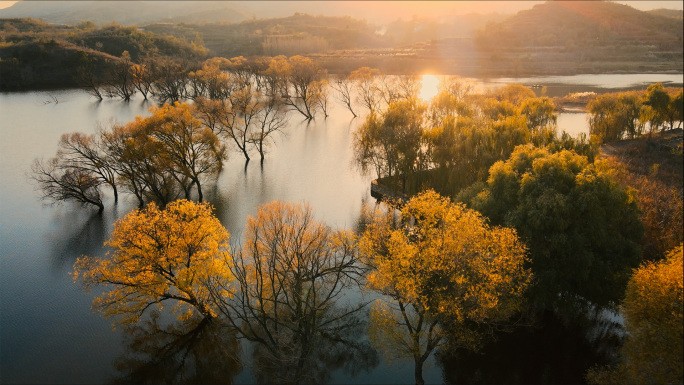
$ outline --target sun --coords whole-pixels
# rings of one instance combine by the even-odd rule
[[[439,91],[439,87],[441,80],[438,75],[430,74],[423,74],[421,77],[421,88],[419,92],[418,97],[425,102],[429,102],[437,95]]]

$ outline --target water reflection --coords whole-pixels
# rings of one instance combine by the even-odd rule
[[[357,377],[360,373],[369,372],[379,364],[379,358],[377,353],[370,345],[365,338],[365,322],[349,322],[339,330],[318,327],[305,338],[301,333],[294,333],[284,328],[274,335],[276,344],[261,343],[255,344],[252,356],[253,373],[258,384],[320,384],[331,383],[333,372],[340,371],[352,378]]]
[[[148,320],[125,329],[124,337],[126,352],[115,360],[115,367],[120,374],[110,382],[116,384],[221,384],[232,383],[234,377],[243,369],[239,359],[240,345],[233,331],[219,320],[196,317],[164,326],[160,325],[160,315],[154,312]]]
[[[362,312],[366,303],[360,298],[353,298],[348,294],[358,287],[364,271],[357,259],[353,237],[348,231],[337,231],[315,220],[309,207],[289,203],[273,202],[261,207],[256,217],[249,217],[243,248],[235,252],[230,267],[235,279],[231,286],[211,285],[212,294],[222,314],[244,338],[254,343],[252,358],[253,373],[259,383],[328,383],[334,371],[340,368],[353,375],[362,370],[370,370],[378,364],[377,355],[364,336],[365,322]]]
[[[613,362],[615,349],[622,344],[623,329],[621,324],[602,312],[593,310],[586,313],[569,317],[562,317],[551,312],[544,313],[534,327],[520,327],[509,333],[501,332],[494,334],[494,340],[477,352],[467,351],[447,346],[439,356],[445,383],[455,384],[581,384],[586,382],[584,377],[588,369],[596,365],[605,365]]]
[[[100,254],[106,239],[106,234],[107,222],[102,215],[94,212],[88,212],[88,216],[86,220],[81,223],[82,218],[78,218],[77,213],[69,213],[63,216],[61,214],[53,219],[63,225],[54,227],[59,230],[48,236],[51,252],[51,260],[54,268],[58,270],[71,270],[76,259],[83,255],[95,255]],[[71,224],[71,226],[66,226],[63,224]]]

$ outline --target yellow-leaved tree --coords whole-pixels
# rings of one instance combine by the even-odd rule
[[[93,307],[108,317],[119,316],[122,324],[136,323],[146,310],[171,302],[176,302],[175,310],[181,314],[180,318],[191,316],[198,313],[202,316],[211,318],[217,315],[209,291],[209,282],[220,283],[225,287],[232,277],[226,261],[230,259],[228,244],[229,234],[213,214],[210,205],[183,200],[168,204],[162,211],[152,202],[144,209],[132,212],[116,222],[111,238],[106,244],[113,249],[105,258],[82,257],[77,260],[74,267],[74,280],[81,282],[86,289],[103,286],[109,289],[93,300]]]
[[[359,247],[362,256],[373,269],[368,278],[368,286],[384,295],[384,300],[376,302],[371,312],[370,339],[389,355],[406,356],[414,359],[416,384],[424,383],[422,372],[423,365],[429,356],[445,339],[445,326],[465,337],[475,332],[465,325],[482,325],[508,320],[523,304],[523,294],[531,278],[531,273],[523,267],[526,249],[512,229],[488,226],[480,214],[461,205],[454,204],[431,190],[413,197],[401,209],[401,219],[397,221],[390,215],[377,215],[361,237]]]
[[[668,252],[665,259],[655,263],[648,262],[635,271],[628,284],[625,299],[622,307],[625,319],[626,341],[620,352],[620,362],[615,368],[593,369],[588,372],[589,383],[598,384],[681,384],[684,380],[684,294],[683,260],[684,247],[681,245]]]

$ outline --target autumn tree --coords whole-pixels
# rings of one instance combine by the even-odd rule
[[[670,129],[674,129],[674,123],[679,122],[679,128],[683,122],[684,124],[684,90],[680,90],[680,91],[673,95],[671,95],[670,104],[668,109],[667,120]]]
[[[406,186],[406,181],[410,174],[419,168],[424,121],[423,116],[426,107],[416,99],[410,99],[391,104],[386,112],[379,116],[374,113],[370,114],[362,126],[354,133],[353,142],[355,160],[363,172],[367,172],[371,167],[375,168],[378,177],[388,177],[401,176],[403,190]]]
[[[131,57],[128,51],[123,51],[119,60],[114,66],[111,72],[106,91],[109,97],[118,97],[125,101],[129,101],[135,93],[136,89],[132,72],[133,61],[131,61]]]
[[[643,231],[634,197],[627,189],[616,183],[606,163],[589,163],[586,157],[567,150],[552,153],[546,148],[539,148],[529,145],[521,145],[515,149],[508,160],[495,163],[489,170],[489,177],[483,190],[472,201],[473,207],[488,217],[493,224],[514,227],[530,249],[531,267],[537,281],[534,292],[536,303],[547,306],[563,304],[583,299],[600,306],[617,303],[624,292],[630,270],[640,262],[641,254],[638,244]]]
[[[353,84],[349,76],[337,76],[333,81],[331,85],[336,92],[336,96],[339,101],[343,103],[352,114],[354,117],[358,117],[353,108],[354,98],[354,93]]]
[[[77,75],[79,80],[79,86],[83,88],[85,92],[95,97],[100,101],[102,101],[104,92],[103,90],[104,82],[100,77],[98,77],[95,71],[95,65],[91,61],[78,67],[77,71]]]
[[[200,121],[193,116],[191,107],[187,104],[177,104],[173,106],[167,105],[152,110],[152,116],[140,121],[152,129],[147,132],[152,139],[162,144],[163,155],[169,158],[172,169],[175,174],[180,175],[176,179],[180,182],[182,178],[188,178],[191,182],[190,186],[194,185],[197,189],[199,202],[203,200],[203,194],[201,186],[205,175],[218,173],[222,167],[222,162],[225,158],[225,148],[220,143],[218,138],[211,129],[202,125]],[[188,185],[182,183],[186,199],[190,199],[190,193]]]
[[[63,134],[58,145],[57,157],[62,164],[70,168],[78,169],[93,176],[111,188],[113,192],[115,202],[118,202],[118,194],[116,166],[113,159],[109,155],[105,146],[101,139],[101,131],[94,135],[87,135],[80,133]]]
[[[153,68],[153,74],[154,80],[151,91],[153,96],[161,103],[172,103],[183,100],[188,94],[188,74],[191,72],[192,64],[185,60],[181,59],[163,58],[159,58],[154,61]]]
[[[222,100],[228,98],[231,92],[238,88],[235,81],[225,71],[231,64],[230,60],[223,58],[212,58],[207,60],[203,63],[202,68],[188,74],[189,82],[192,89],[192,95],[193,99],[200,97]]]
[[[684,305],[683,262],[683,249],[681,245],[668,252],[665,259],[655,263],[649,262],[636,269],[628,284],[625,299],[622,306],[625,318],[626,342],[620,350],[620,363],[614,368],[594,369],[590,371],[588,377],[591,383],[602,384],[606,383],[625,384],[674,384],[684,382],[684,368],[682,364],[684,357]]]
[[[93,307],[107,317],[118,317],[122,324],[136,323],[148,309],[160,308],[164,304],[172,302],[176,305],[173,309],[182,317],[197,314],[209,318],[217,317],[218,312],[211,299],[209,284],[226,285],[233,278],[226,263],[231,260],[228,250],[228,233],[213,214],[210,205],[181,200],[171,203],[162,211],[153,203],[142,210],[133,211],[115,223],[111,238],[106,243],[112,250],[105,258],[87,257],[78,258],[74,266],[74,280],[79,282],[88,290],[105,286],[108,290],[93,300]]]
[[[289,84],[293,91],[289,98],[285,98],[285,103],[300,113],[307,119],[313,119],[315,113],[319,108],[321,99],[326,91],[319,83],[326,72],[319,68],[311,59],[301,56],[294,56],[289,59],[289,72],[287,77]]]
[[[440,82],[437,95],[431,100],[429,108],[429,115],[433,126],[438,127],[443,125],[448,118],[470,118],[474,117],[475,112],[471,97],[474,96],[474,85],[468,81],[457,77],[447,77]]]
[[[107,153],[104,144],[100,139],[100,135],[85,135],[80,133],[62,134],[56,156],[48,161],[37,160],[33,163],[31,176],[38,184],[44,198],[56,203],[64,201],[73,201],[86,205],[96,206],[100,212],[104,209],[103,198],[101,189],[102,185],[108,185],[112,188],[115,202],[118,201],[117,174],[114,162]]]
[[[417,98],[420,90],[420,81],[418,76],[413,74],[404,74],[391,76],[384,75],[378,76],[379,84],[380,94],[385,105],[389,105],[399,101]]]
[[[152,90],[152,86],[155,80],[154,77],[154,69],[151,67],[155,64],[151,59],[140,64],[132,64],[130,70],[132,78],[133,85],[137,91],[139,91],[146,101]]]
[[[546,97],[538,98],[527,98],[521,102],[520,111],[527,119],[528,128],[533,131],[537,131],[549,127],[556,127],[557,117],[555,113],[555,106],[552,100]]]
[[[324,78],[320,80],[312,82],[310,86],[310,91],[312,94],[312,99],[317,109],[323,113],[325,119],[328,117],[328,110],[330,102],[330,82]]]
[[[368,110],[371,114],[379,110],[382,96],[381,88],[378,83],[378,79],[380,75],[380,71],[378,69],[367,67],[362,67],[351,72],[349,79],[354,82],[357,97],[357,102]]]
[[[144,207],[148,200],[163,205],[177,198],[178,194],[167,158],[161,156],[160,144],[152,141],[139,124],[140,118],[125,125],[116,125],[102,133],[102,140],[109,155],[114,160],[118,181],[122,188],[136,197],[140,208]]]
[[[413,358],[415,366],[415,383],[423,384],[422,369],[425,361],[445,340],[445,329],[458,330],[465,339],[476,331],[467,325],[484,325],[506,321],[521,308],[524,292],[530,280],[530,273],[524,266],[526,249],[512,229],[488,226],[485,219],[475,211],[466,209],[462,204],[454,204],[431,190],[415,196],[402,207],[400,220],[396,223],[391,215],[378,215],[366,229],[358,243],[362,258],[373,268],[368,277],[368,287],[384,295],[383,299],[374,305],[371,315],[371,338],[389,354]]]
[[[31,177],[37,184],[42,194],[42,198],[52,201],[54,203],[60,203],[66,201],[73,201],[85,205],[92,205],[98,208],[99,213],[103,211],[104,205],[100,188],[102,181],[87,171],[82,169],[69,167],[60,162],[59,158],[53,158],[47,161],[39,160],[34,161],[31,171]]]
[[[590,134],[601,142],[609,142],[623,139],[623,137],[635,138],[642,134],[644,127],[642,120],[642,100],[634,93],[625,92],[625,93],[599,95],[587,104],[587,108],[590,114],[589,120]]]
[[[112,164],[117,174],[117,178],[127,190],[136,196],[141,206],[147,201],[153,201],[163,206],[182,195],[190,200],[193,185],[196,189],[199,201],[203,199],[202,185],[208,176],[218,174],[226,156],[224,146],[220,143],[216,134],[200,120],[194,117],[192,108],[186,104],[176,104],[153,108],[149,117],[138,117],[124,126],[116,126],[102,134],[102,140]]]
[[[260,94],[256,93],[249,86],[245,88],[232,92],[227,101],[220,101],[224,106],[215,111],[219,113],[217,129],[219,134],[228,140],[232,141],[235,146],[240,150],[248,163],[250,159],[249,152],[250,142],[262,104],[259,98]]]
[[[243,337],[258,343],[261,357],[271,362],[287,363],[289,381],[300,382],[307,376],[306,362],[317,359],[311,355],[324,340],[328,339],[328,346],[342,342],[336,339],[347,329],[358,325],[359,319],[353,315],[364,305],[342,306],[344,290],[356,285],[364,272],[358,262],[353,235],[346,231],[337,231],[313,219],[311,211],[308,207],[287,203],[273,202],[260,207],[257,216],[248,219],[244,245],[240,250],[235,252],[233,260],[227,260],[235,277],[235,286],[211,285],[217,288],[215,298],[220,310]],[[233,297],[225,297],[223,292],[235,292]]]
[[[670,96],[661,83],[654,83],[648,87],[644,96],[644,104],[650,108],[650,113],[648,114],[650,126],[650,133],[657,131],[668,121],[668,112],[670,105]]]
[[[280,132],[287,126],[288,120],[287,112],[284,107],[284,103],[276,94],[270,97],[266,96],[260,103],[258,112],[255,121],[256,126],[249,139],[249,142],[254,145],[260,155],[261,161],[263,162],[269,143],[275,133]]]

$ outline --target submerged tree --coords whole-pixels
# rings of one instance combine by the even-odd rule
[[[423,135],[423,113],[426,107],[416,99],[410,99],[391,104],[386,112],[379,116],[373,113],[369,115],[364,123],[354,134],[353,143],[356,162],[364,173],[373,166],[378,177],[392,177],[401,175],[402,181],[402,189],[406,188],[406,181],[409,174],[416,171],[420,166],[420,159]]]
[[[377,216],[364,232],[359,245],[362,256],[373,269],[368,278],[368,287],[386,296],[374,306],[371,316],[371,338],[390,355],[412,357],[415,364],[415,380],[417,384],[423,384],[422,369],[426,360],[445,339],[445,328],[462,336],[462,344],[468,346],[474,331],[468,325],[484,325],[506,321],[520,309],[523,302],[523,294],[530,280],[530,272],[523,267],[526,249],[512,229],[489,227],[481,215],[460,205],[454,205],[434,192],[430,191],[414,196],[402,209],[400,222],[395,222],[391,215]]]
[[[72,201],[80,203],[84,205],[92,205],[97,207],[100,213],[104,208],[100,187],[103,182],[87,171],[82,169],[65,166],[60,162],[59,158],[54,158],[47,161],[36,160],[32,166],[32,170],[31,177],[37,182],[38,186],[42,193],[42,197],[56,203],[67,201]]]
[[[378,83],[378,78],[380,75],[380,70],[368,67],[362,67],[350,73],[349,78],[354,84],[357,96],[357,102],[369,110],[371,114],[378,111],[382,97],[382,93],[381,88]]]
[[[344,104],[354,117],[357,117],[357,115],[353,108],[353,101],[354,86],[352,80],[347,76],[340,76],[335,78],[331,85],[334,90],[338,92],[336,95],[338,100]]]
[[[293,56],[289,60],[288,82],[294,93],[289,97],[284,99],[287,104],[300,113],[307,119],[312,119],[317,110],[321,108],[322,98],[327,98],[327,90],[322,86],[321,82],[325,71],[319,68],[311,59],[301,56]]]
[[[317,382],[316,374],[308,363],[315,362],[321,345],[329,346],[345,342],[344,331],[358,326],[360,322],[356,314],[363,304],[345,306],[344,291],[357,283],[364,271],[358,263],[352,234],[344,231],[336,231],[314,220],[309,208],[293,204],[274,202],[260,207],[256,218],[249,217],[245,238],[245,246],[235,254],[233,261],[227,260],[235,277],[236,288],[217,285],[214,298],[222,312],[243,337],[257,343],[260,359],[270,362],[269,366],[276,365],[281,372],[283,382]],[[232,291],[236,294],[230,298],[221,294],[226,291]]]
[[[114,250],[105,258],[81,257],[74,264],[74,280],[81,282],[87,290],[102,286],[110,289],[93,300],[93,307],[107,317],[119,317],[122,324],[136,323],[147,310],[162,306],[168,302],[174,302],[181,318],[196,314],[209,318],[217,317],[218,313],[211,299],[209,284],[226,285],[233,277],[226,263],[231,257],[227,250],[229,234],[212,213],[210,205],[180,200],[172,203],[162,210],[152,203],[145,209],[132,212],[116,223],[111,238],[106,244]],[[226,291],[221,295],[230,295]]]

